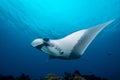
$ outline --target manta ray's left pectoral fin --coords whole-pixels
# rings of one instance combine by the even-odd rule
[[[70,55],[72,56],[79,56],[83,55],[84,51],[86,50],[89,45],[94,39],[98,34],[99,33],[106,27],[114,21],[115,20],[110,20],[112,21],[109,21],[105,23],[98,25],[97,26],[86,29],[86,30],[82,37],[81,37],[73,48],[72,53],[75,53]],[[78,33],[78,35],[79,35],[79,34]]]

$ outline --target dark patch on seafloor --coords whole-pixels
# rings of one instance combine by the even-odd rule
[[[42,78],[36,79],[33,80],[109,80],[108,79],[95,76],[96,75],[81,75],[81,74],[77,69],[74,73],[64,72],[64,76],[60,77],[55,74],[52,73],[48,74],[47,75],[47,76]],[[27,75],[23,73],[23,74],[18,77],[14,77],[10,75],[8,76],[4,76],[0,75],[0,80],[31,80],[33,79],[30,79],[29,75]]]

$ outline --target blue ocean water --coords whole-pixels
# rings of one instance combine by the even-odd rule
[[[18,76],[22,73],[25,73],[29,75],[33,78],[39,77],[40,76],[44,76],[49,73],[54,73],[61,76],[65,71],[72,72],[75,70],[79,70],[82,74],[95,74],[95,75],[107,78],[110,80],[120,80],[120,45],[120,10],[120,0],[0,0],[0,74],[5,75],[11,75]],[[33,40],[40,37],[45,37],[55,39],[61,38],[73,32],[81,29],[88,28],[95,25],[108,21],[113,19],[115,19],[115,21],[101,32],[90,45],[87,49],[84,54],[80,59],[76,60],[49,60],[47,55],[37,50],[30,45]]]

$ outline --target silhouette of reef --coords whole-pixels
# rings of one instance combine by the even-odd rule
[[[107,80],[109,79],[98,77],[97,77],[94,75],[81,75],[79,71],[77,70],[73,73],[72,74],[68,72],[64,72],[64,76],[62,77],[57,76],[56,74],[52,74],[52,73],[46,75],[44,78],[34,79],[32,80]],[[33,79],[29,79],[31,78],[27,75],[23,73],[23,74],[18,77],[14,77],[10,75],[8,76],[4,76],[0,75],[0,80],[31,80]]]

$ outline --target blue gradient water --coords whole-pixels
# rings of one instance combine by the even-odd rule
[[[55,73],[59,75],[62,75],[65,71],[72,72],[77,69],[78,70],[83,74],[94,74],[98,76],[105,77],[111,80],[120,80],[120,46],[120,18],[119,20],[120,14],[120,0],[0,0],[0,74],[5,75],[11,75],[18,76],[22,73],[25,73],[29,75],[33,78],[39,77],[40,76],[44,76],[49,73]],[[64,61],[66,60],[49,60],[47,55],[37,50],[30,45],[31,41],[39,37],[44,37],[56,39],[61,38],[77,30],[88,28],[95,25],[100,24],[107,21],[112,19],[116,19],[114,23],[110,25],[101,32],[95,39],[87,49],[84,54],[80,59],[76,60]]]

